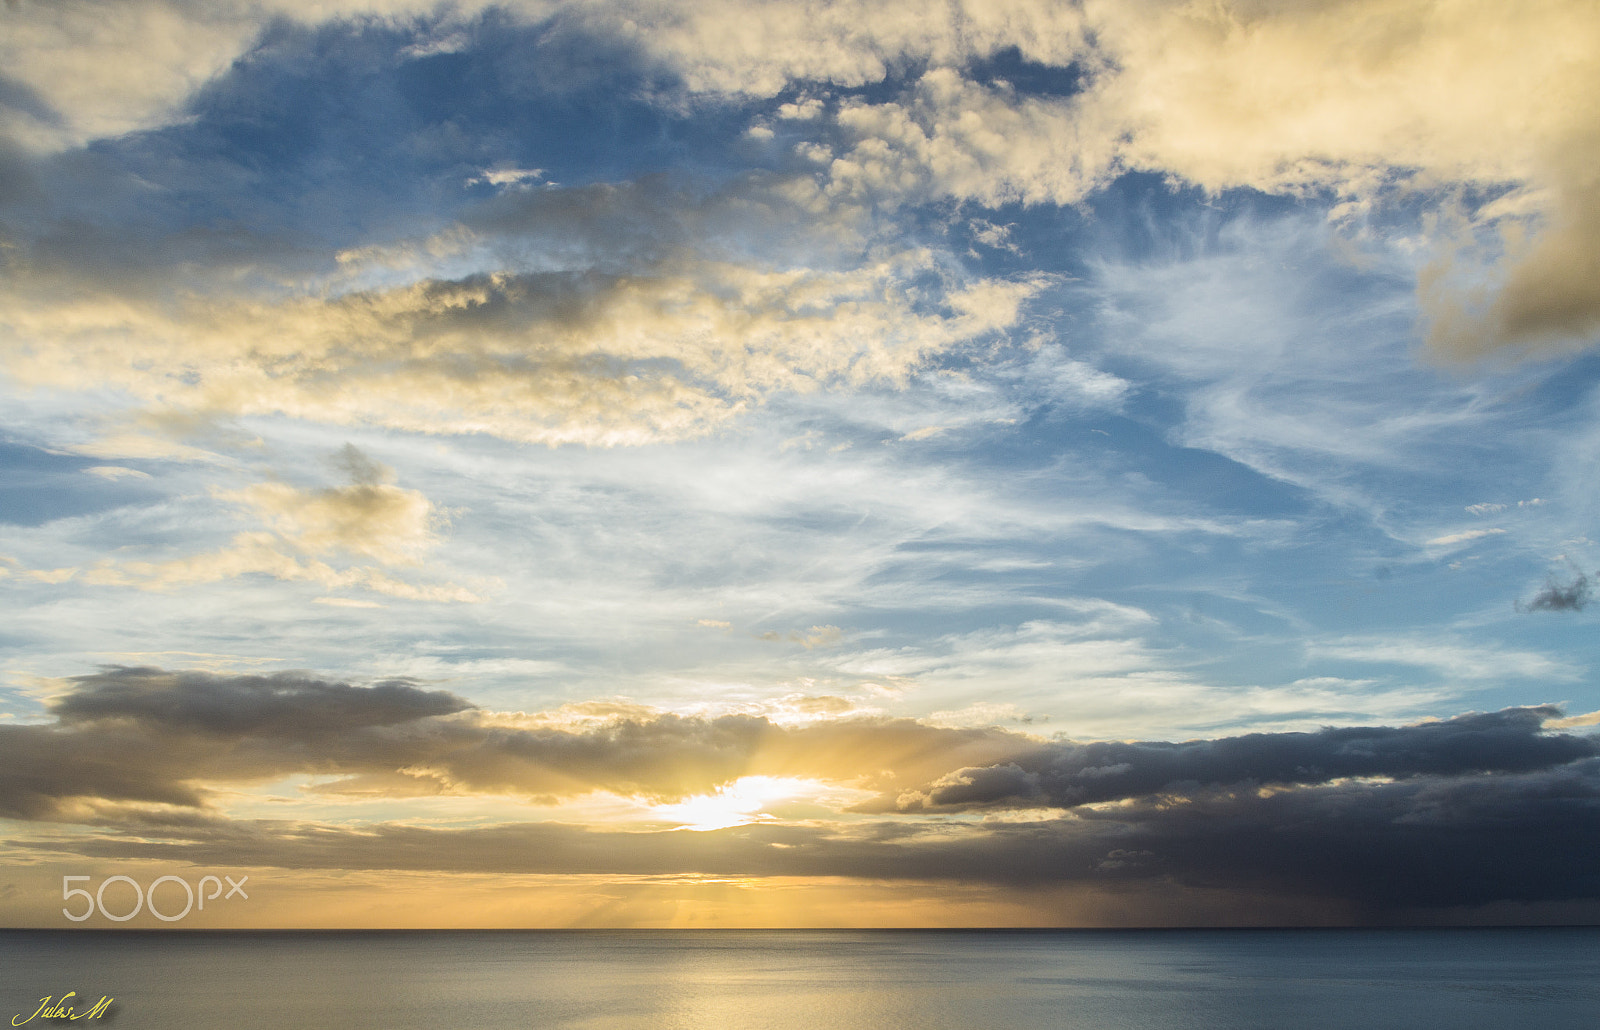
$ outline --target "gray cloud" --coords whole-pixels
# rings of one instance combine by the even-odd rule
[[[343,473],[354,486],[376,486],[393,482],[395,477],[392,469],[373,459],[352,444],[347,443],[329,460],[334,468]]]
[[[997,760],[1034,746],[1033,739],[993,729],[951,730],[904,720],[843,720],[790,729],[760,717],[733,715],[707,719],[663,713],[570,723],[480,712],[454,694],[395,680],[359,687],[298,673],[229,676],[148,668],[113,668],[71,680],[72,690],[50,702],[55,725],[0,727],[0,744],[10,744],[0,775],[0,811],[21,818],[76,818],[93,799],[204,806],[204,783],[260,780],[300,772],[348,777],[323,790],[406,795],[441,793],[517,793],[533,796],[574,796],[598,790],[670,800],[712,791],[744,774],[792,775],[873,782],[890,789],[896,782],[923,783],[961,766]]]
[[[1245,784],[1313,784],[1354,777],[1456,776],[1482,772],[1513,773],[1553,767],[1600,753],[1592,738],[1542,734],[1542,722],[1560,713],[1553,707],[1525,707],[1397,728],[1371,727],[1326,728],[1314,733],[1273,733],[1184,742],[1065,742],[1043,745],[1002,765],[955,770],[918,791],[902,795],[895,806],[901,810],[934,810],[989,806],[1047,805],[1064,807],[1148,796],[1160,792]]]
[[[1559,584],[1553,577],[1547,580],[1546,586],[1525,604],[1519,603],[1517,607],[1519,611],[1527,612],[1542,611],[1581,611],[1591,599],[1590,582],[1586,574],[1579,573],[1573,581],[1567,584]]]
[[[531,796],[573,796],[598,790],[663,799],[705,793],[745,775],[797,776],[852,783],[881,792],[859,811],[941,812],[975,808],[1062,807],[1254,785],[1319,784],[1355,777],[1403,778],[1518,773],[1559,767],[1597,754],[1593,738],[1542,732],[1543,721],[1560,713],[1553,707],[1517,708],[1404,727],[1351,727],[1182,742],[1049,742],[1006,730],[941,728],[905,719],[839,719],[791,727],[746,714],[707,718],[635,711],[596,721],[481,712],[456,695],[398,680],[357,687],[301,673],[233,676],[143,668],[113,668],[69,681],[73,689],[50,702],[56,725],[0,727],[14,757],[0,774],[0,805],[25,818],[52,818],[66,799],[139,800],[202,806],[205,782],[248,781],[300,771],[347,777],[320,788],[331,793],[519,793]]]
[[[193,807],[203,804],[204,792],[190,783],[198,755],[175,752],[162,740],[133,727],[106,727],[90,733],[57,732],[43,726],[0,726],[0,753],[4,753],[4,764],[0,771],[0,817],[19,819],[72,819],[90,806],[71,804],[74,799],[92,799],[116,802],[141,802]]]
[[[1020,889],[1225,891],[1355,908],[1377,918],[1406,909],[1600,897],[1600,748],[1592,737],[1542,732],[1553,707],[1516,708],[1403,727],[1349,727],[1182,742],[1049,742],[997,729],[947,729],[906,720],[851,719],[789,727],[751,716],[698,718],[621,709],[612,716],[504,715],[480,711],[456,695],[397,680],[359,687],[297,673],[263,676],[116,668],[71,680],[71,690],[51,702],[55,724],[0,727],[0,814],[93,826],[98,832],[58,838],[36,831],[17,846],[105,858],[148,858],[247,867],[572,874],[833,877],[973,883]],[[883,794],[866,808],[896,814],[746,825],[703,833],[640,827],[624,832],[545,822],[450,830],[393,823],[359,828],[295,821],[231,820],[208,806],[208,785],[293,772],[344,775],[333,791],[582,793],[597,789],[667,798],[706,791],[748,774],[808,776],[872,786]],[[1006,818],[1005,809],[1029,806],[1069,808],[1044,820]],[[944,813],[975,808],[995,810],[982,822],[949,819]]]
[[[381,730],[468,709],[470,704],[446,692],[422,690],[401,679],[361,688],[299,674],[223,676],[205,673],[117,667],[70,680],[75,689],[49,703],[56,725],[0,726],[0,816],[27,819],[81,819],[101,801],[154,803],[199,808],[207,802],[204,781],[246,781],[291,771],[340,768],[355,761],[364,768],[379,760]],[[401,761],[411,750],[384,754],[390,762]]]
[[[99,838],[32,842],[23,846],[97,857],[299,869],[423,870],[476,873],[829,877],[987,884],[1005,888],[1071,887],[1132,892],[1160,887],[1298,898],[1330,906],[1352,906],[1370,919],[1405,910],[1513,902],[1567,901],[1600,896],[1600,872],[1591,859],[1600,843],[1600,763],[1590,760],[1554,770],[1503,776],[1430,777],[1395,783],[1342,783],[1270,793],[1224,792],[1185,801],[1150,801],[1041,822],[936,825],[936,833],[900,821],[861,824],[751,825],[701,833],[674,831],[597,831],[567,824],[525,823],[461,830],[386,824],[358,831],[311,823],[149,818]]]
[[[67,726],[102,720],[126,719],[152,726],[163,732],[189,732],[228,737],[252,735],[297,740],[342,735],[363,728],[392,725],[471,709],[470,703],[445,691],[426,691],[403,679],[382,681],[366,687],[322,680],[300,673],[226,676],[194,671],[171,672],[149,667],[116,667],[70,680],[77,688],[50,703],[51,711]]]

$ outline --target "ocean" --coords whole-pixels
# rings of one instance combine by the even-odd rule
[[[385,1030],[533,1028],[537,1030],[912,1030],[1366,1030],[1428,1028],[1447,1030],[1593,1030],[1600,1025],[1600,928],[1420,930],[832,931],[228,932],[0,931],[0,1016],[32,1027],[69,1025],[37,1013],[42,999],[77,992],[69,1003],[81,1017],[104,996],[114,999],[99,1015],[69,1024],[127,1030],[196,1028]]]

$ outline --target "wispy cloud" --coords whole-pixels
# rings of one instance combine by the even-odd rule
[[[1466,530],[1433,538],[1426,541],[1427,546],[1449,547],[1490,537],[1504,534],[1506,530],[1498,528],[1479,530]]]

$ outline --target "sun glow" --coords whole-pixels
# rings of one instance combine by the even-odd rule
[[[779,818],[774,814],[762,810],[775,803],[802,798],[814,798],[821,794],[835,792],[829,785],[814,779],[753,775],[743,777],[721,787],[713,794],[692,796],[679,803],[655,807],[656,813],[681,824],[680,828],[698,831],[706,831]]]

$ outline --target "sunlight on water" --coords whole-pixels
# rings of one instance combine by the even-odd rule
[[[26,1019],[44,996],[76,991],[84,1009],[104,994],[116,998],[113,1013],[95,1022],[120,1029],[203,1027],[475,1028],[530,1027],[552,1030],[698,1030],[702,1028],[841,1030],[893,1026],[934,1030],[1119,1030],[1448,1027],[1455,1030],[1592,1028],[1600,1006],[1600,929],[1403,931],[900,932],[670,931],[566,933],[0,933],[4,1016]]]

